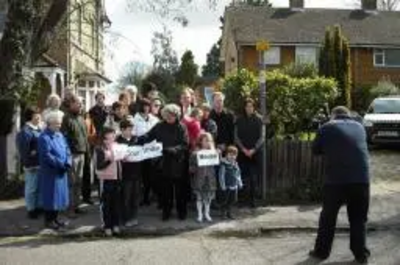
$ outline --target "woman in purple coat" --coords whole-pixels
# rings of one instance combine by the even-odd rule
[[[39,138],[38,143],[39,165],[40,163],[39,176],[39,184],[43,208],[45,211],[45,224],[46,228],[57,230],[65,225],[65,224],[58,220],[58,212],[67,209],[69,202],[68,179],[67,174],[71,167],[71,155],[66,140],[60,131],[62,120],[62,116],[57,112],[51,112],[46,117],[47,128],[46,129]]]

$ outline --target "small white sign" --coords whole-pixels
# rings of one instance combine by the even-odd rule
[[[215,166],[220,164],[220,158],[219,153],[215,150],[204,150],[197,152],[197,162],[199,167],[210,166]]]
[[[115,160],[123,160],[127,162],[139,162],[144,160],[156,158],[162,156],[163,147],[162,144],[154,141],[154,142],[149,143],[142,146],[131,146],[120,144],[115,145],[113,149],[114,153]]]

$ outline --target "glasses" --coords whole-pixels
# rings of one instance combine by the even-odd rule
[[[154,104],[153,107],[160,108],[161,106],[161,104]]]

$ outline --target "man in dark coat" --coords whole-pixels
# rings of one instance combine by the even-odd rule
[[[332,116],[331,120],[320,128],[314,143],[313,150],[316,155],[324,155],[327,165],[327,174],[324,187],[324,196],[322,210],[319,222],[319,228],[314,250],[310,252],[311,256],[318,259],[323,260],[327,259],[330,254],[335,232],[336,222],[338,213],[342,205],[346,205],[350,224],[350,248],[354,255],[357,262],[361,264],[366,264],[370,255],[366,245],[366,225],[369,208],[370,190],[369,167],[369,155],[367,145],[367,137],[364,127],[358,122],[353,119],[349,110],[344,107],[336,107],[332,112]]]
[[[105,94],[98,92],[95,97],[96,101],[96,105],[91,108],[89,112],[91,118],[94,124],[96,131],[97,134],[100,135],[108,116],[108,111],[105,105]]]
[[[215,92],[212,97],[213,103],[213,109],[210,114],[210,118],[216,122],[218,130],[217,132],[217,136],[215,140],[217,146],[221,151],[225,151],[226,147],[230,145],[234,144],[234,115],[228,111],[224,109],[224,101],[225,97],[223,93],[219,92]]]
[[[83,170],[85,159],[85,155],[89,150],[89,146],[86,125],[81,113],[82,102],[77,96],[73,95],[65,101],[66,112],[64,116],[61,131],[64,135],[66,139],[72,154],[72,168],[70,173],[69,186],[70,184],[71,215],[83,213],[78,207],[80,203],[80,197],[83,175]]]

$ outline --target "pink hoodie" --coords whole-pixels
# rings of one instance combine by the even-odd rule
[[[196,147],[197,141],[202,132],[201,123],[201,122],[194,118],[185,116],[182,121],[182,123],[186,126],[188,133],[189,140],[191,148],[192,149],[194,149]]]

